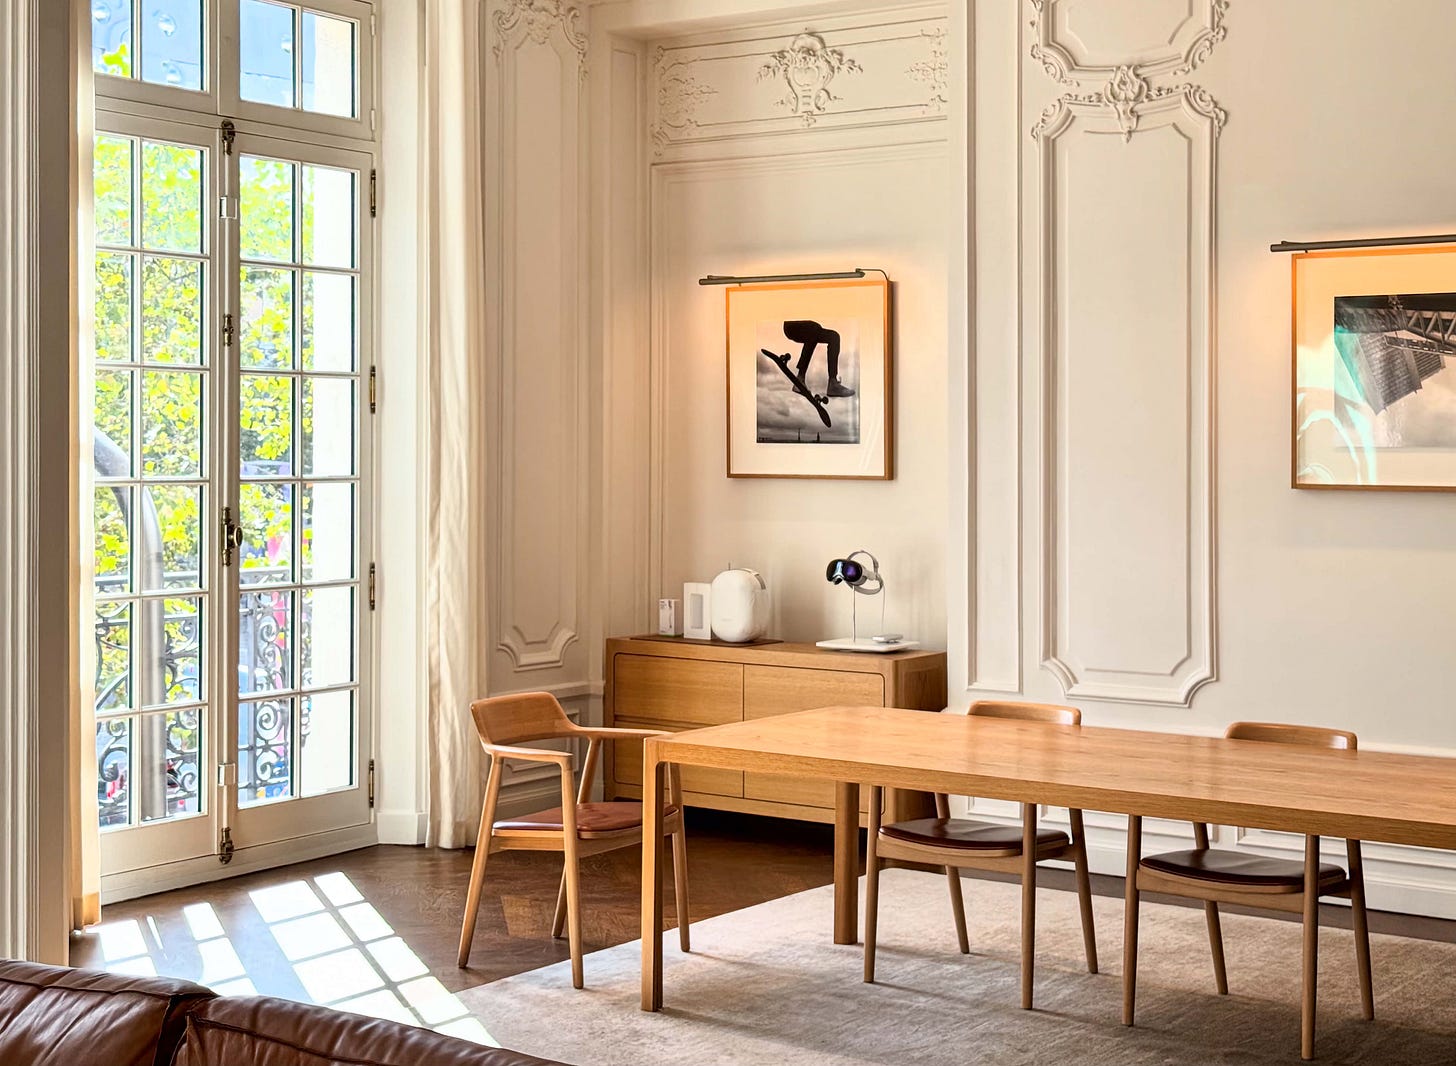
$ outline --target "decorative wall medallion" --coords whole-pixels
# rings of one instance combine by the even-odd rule
[[[823,38],[810,32],[806,32],[793,39],[789,48],[773,54],[757,75],[760,80],[784,78],[789,90],[778,102],[778,106],[784,107],[801,116],[806,127],[814,125],[817,116],[824,113],[830,103],[838,99],[828,86],[840,74],[861,73],[861,66],[839,50],[829,48]]]
[[[1229,0],[1207,0],[1207,20],[1183,53],[1172,52],[1148,61],[1118,63],[1107,67],[1077,66],[1067,51],[1052,39],[1049,28],[1051,11],[1060,0],[1030,0],[1033,9],[1031,57],[1040,64],[1047,75],[1062,85],[1080,87],[1079,77],[1103,73],[1108,77],[1102,89],[1090,93],[1068,92],[1045,108],[1031,132],[1034,139],[1043,139],[1058,123],[1069,104],[1110,109],[1125,143],[1139,130],[1145,106],[1181,96],[1191,109],[1212,120],[1214,136],[1221,132],[1228,116],[1205,87],[1189,84],[1153,87],[1147,79],[1160,74],[1185,75],[1205,60],[1215,45],[1227,37],[1227,28],[1224,22]]]
[[[581,75],[585,78],[588,41],[581,27],[582,11],[559,0],[511,0],[510,5],[495,12],[493,16],[496,38],[492,50],[498,62],[502,59],[506,42],[514,35],[540,45],[548,45],[553,31],[559,29],[564,39],[577,54]]]
[[[945,27],[939,27],[933,30],[924,30],[921,35],[929,41],[930,48],[928,57],[913,64],[907,69],[907,74],[914,80],[927,86],[931,94],[925,108],[926,113],[943,113],[948,105],[948,59]]]
[[[653,132],[654,142],[660,147],[671,140],[673,135],[689,134],[697,127],[696,112],[704,100],[717,94],[718,90],[694,77],[692,62],[681,61],[665,62],[664,50],[658,49],[656,58],[657,66],[656,122]]]

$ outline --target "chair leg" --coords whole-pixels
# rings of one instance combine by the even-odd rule
[[[565,868],[559,883],[559,889],[552,924],[551,933],[552,939],[560,939],[563,933],[566,917],[566,898],[567,886]]]
[[[579,868],[579,842],[574,805],[565,802],[563,809],[563,830],[564,876],[566,891],[568,942],[572,966],[573,987],[579,989],[584,987],[582,952]],[[562,767],[564,801],[569,801],[571,797],[571,769]]]
[[[1142,826],[1142,816],[1129,815],[1127,836],[1127,863],[1126,867],[1123,997],[1122,1021],[1125,1026],[1134,1025],[1138,942],[1138,929],[1140,902],[1137,880],[1140,858]]]
[[[1373,983],[1361,846],[1359,841],[1347,841],[1351,889],[1352,924],[1355,936],[1358,975],[1360,983],[1363,1018],[1368,1021],[1374,1021]]]
[[[946,865],[945,870],[948,879],[949,893],[958,941],[959,949],[962,954],[970,954],[969,942],[961,879],[958,868]]]
[[[1071,827],[1074,840],[1074,850],[1073,854],[1088,974],[1098,974],[1097,948],[1089,870],[1086,848],[1082,810],[1070,810]]]
[[[1303,952],[1301,1008],[1301,1058],[1306,1061],[1314,1057],[1317,988],[1319,919],[1319,892],[1318,877],[1320,836],[1307,834],[1305,846],[1303,917]]]
[[[1037,869],[1037,805],[1025,802],[1022,806],[1023,830],[1022,912],[1021,919],[1021,1004],[1023,1009],[1030,1010],[1033,1005],[1035,957],[1035,920]]]
[[[1204,907],[1216,982],[1216,990],[1219,995],[1228,995],[1228,987],[1223,942],[1221,932],[1221,921],[1217,903],[1213,901],[1205,901]]]
[[[500,775],[493,759],[489,772],[469,884],[456,965],[463,969],[467,966],[471,949],[490,846],[500,784]]]
[[[676,912],[681,950],[685,953],[690,952],[690,927],[686,839],[684,827],[680,821],[680,828],[672,836],[673,862]]]
[[[882,789],[872,785],[868,799],[868,814],[866,872],[866,893],[863,962],[863,982],[874,983],[875,958],[877,931],[879,873],[878,838],[881,821],[880,811],[881,807]]]

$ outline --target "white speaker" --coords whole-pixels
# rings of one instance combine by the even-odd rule
[[[741,643],[753,641],[766,635],[769,619],[769,595],[765,581],[758,572],[750,569],[731,569],[718,574],[711,586],[711,629],[717,638],[726,642]]]

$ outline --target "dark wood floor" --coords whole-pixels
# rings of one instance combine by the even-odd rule
[[[491,856],[470,968],[459,970],[454,962],[472,852],[381,846],[303,864],[108,906],[101,926],[72,939],[73,965],[188,978],[227,992],[256,993],[326,1003],[470,1035],[471,1021],[452,993],[568,958],[567,943],[549,937],[561,861],[552,855],[512,851]],[[826,826],[694,810],[689,812],[691,912],[696,921],[832,882],[832,829]],[[583,936],[587,952],[638,939],[640,850],[631,848],[583,860]],[[1372,913],[1372,931],[1456,942],[1456,922]],[[1071,873],[1048,868],[1043,875],[1045,886],[1071,890]],[[1120,898],[1121,878],[1094,877],[1094,892]],[[1330,905],[1322,913],[1323,924],[1348,925],[1347,909]],[[666,926],[676,926],[670,888],[665,894]]]

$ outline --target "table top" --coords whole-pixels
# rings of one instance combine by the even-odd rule
[[[925,790],[1106,811],[1456,850],[1456,758],[1305,748],[1282,744],[1108,728],[1060,726],[872,707],[829,707],[694,730],[650,741],[644,754],[659,761]]]

